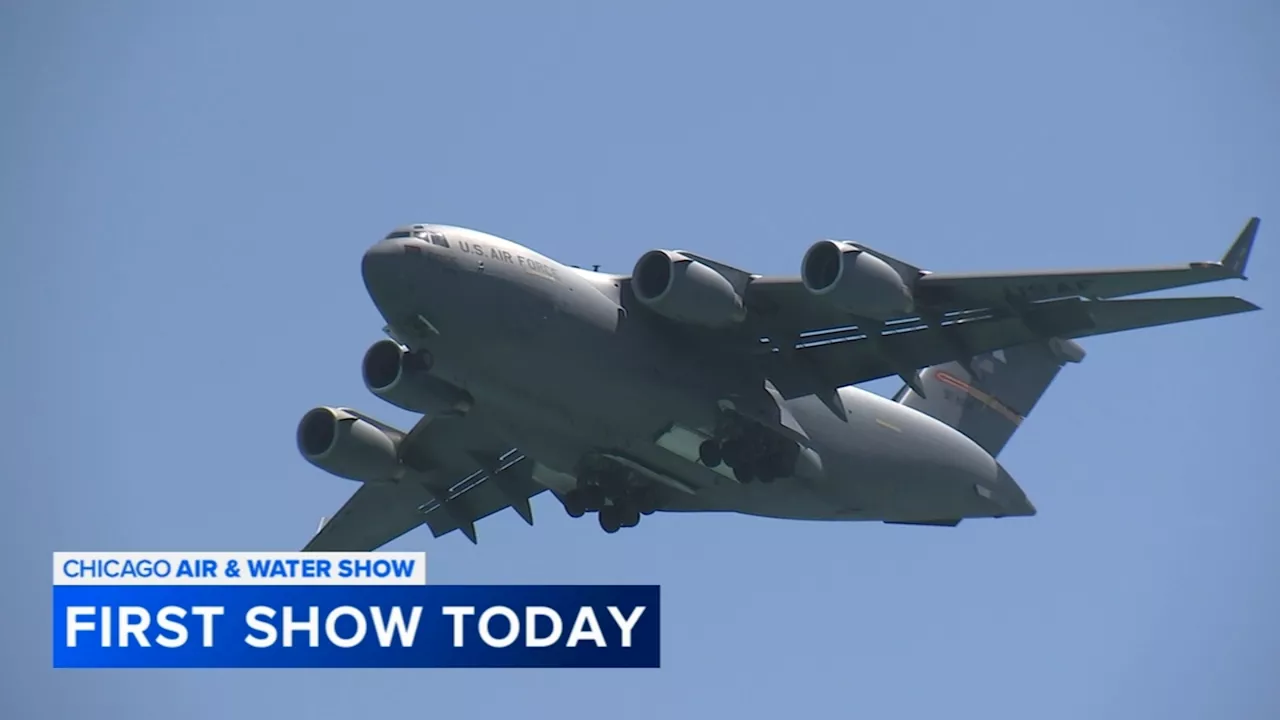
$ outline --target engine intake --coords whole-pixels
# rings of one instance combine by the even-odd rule
[[[297,430],[297,443],[300,452],[306,460],[322,470],[347,479],[365,482],[397,480],[401,467],[398,457],[398,438],[394,438],[382,429],[343,408],[317,407],[307,412],[300,421]]]
[[[825,299],[837,308],[852,315],[881,320],[888,320],[910,314],[914,309],[914,301],[912,293],[903,277],[889,264],[852,243],[824,240],[811,246],[804,256],[801,266],[801,280],[807,291]]]
[[[634,268],[632,276],[632,287],[636,296],[644,305],[671,319],[709,328],[721,328],[740,323],[746,315],[743,299],[728,279],[711,267],[677,252],[662,250],[653,250],[642,256]]]
[[[362,362],[362,376],[367,388],[374,393],[392,388],[400,381],[403,373],[402,365],[404,350],[398,343],[390,340],[384,340],[373,344],[367,351]]]
[[[467,413],[473,404],[472,396],[467,392],[430,373],[428,367],[395,342],[388,339],[373,344],[365,354],[362,364],[362,376],[367,389],[380,398],[403,409],[422,414],[441,415]]]

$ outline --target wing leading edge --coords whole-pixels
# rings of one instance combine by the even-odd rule
[[[1231,279],[1245,279],[1245,271],[1260,222],[1258,217],[1250,219],[1221,259],[1215,262],[1194,262],[1178,266],[974,274],[927,274],[916,282],[918,300],[930,307],[986,306],[1010,303],[1023,303],[1074,296],[1098,299],[1117,298]]]
[[[1187,263],[1183,265],[1083,270],[955,274],[918,271],[913,280],[919,316],[937,318],[952,312],[993,307],[1016,307],[1047,300],[1075,297],[1111,299],[1231,279],[1246,279],[1245,271],[1261,219],[1252,217],[1218,261]],[[806,331],[852,325],[856,320],[808,293],[798,278],[776,277],[754,277],[746,287],[745,300],[752,331],[773,338],[798,337]],[[895,260],[896,267],[911,269],[910,265]],[[889,257],[867,248],[881,258]]]

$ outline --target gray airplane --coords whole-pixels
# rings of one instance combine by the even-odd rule
[[[1013,273],[946,274],[926,271],[859,243],[822,239],[804,253],[798,278],[759,276],[686,251],[653,250],[640,257],[629,276],[569,267],[506,239],[460,227],[421,223],[398,228],[368,249],[361,264],[365,286],[386,323],[387,338],[371,346],[363,358],[363,380],[374,396],[424,417],[407,433],[350,408],[319,407],[305,413],[296,431],[299,451],[310,464],[361,485],[306,546],[306,550],[373,550],[425,523],[436,537],[460,529],[474,544],[477,520],[510,507],[532,525],[530,498],[549,489],[573,518],[594,512],[606,533],[635,526],[652,512],[732,512],[777,518],[955,526],[963,519],[1032,516],[1036,508],[996,458],[1066,363],[1079,363],[1085,355],[1076,338],[1257,310],[1257,306],[1235,297],[1116,299],[1225,279],[1242,279],[1260,220],[1252,218],[1220,261],[1164,267]],[[905,384],[891,400],[853,385],[896,374]]]

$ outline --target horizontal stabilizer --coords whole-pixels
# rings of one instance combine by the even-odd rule
[[[970,438],[993,457],[997,457],[1054,381],[1064,364],[1079,362],[1084,358],[1084,350],[1071,340],[1052,339],[998,350],[973,357],[930,367],[921,374],[921,382],[927,390],[927,395],[905,386],[895,399],[905,406],[944,422]]]
[[[1236,297],[1204,297],[1200,298],[1173,298],[1116,300],[1089,304],[1089,313],[1093,320],[1094,327],[1089,331],[1073,334],[1074,337],[1106,334],[1254,311],[1260,308],[1252,303]]]

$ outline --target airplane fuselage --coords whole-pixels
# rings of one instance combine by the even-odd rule
[[[696,440],[714,433],[726,398],[745,408],[770,408],[765,376],[694,329],[683,331],[658,323],[625,292],[623,278],[566,266],[509,240],[462,228],[426,224],[410,237],[390,237],[367,251],[362,267],[367,290],[398,341],[433,356],[431,373],[473,396],[475,417],[539,465],[538,479],[560,493],[571,490],[584,458],[600,454],[624,457],[654,474],[676,480],[687,489],[673,494],[661,509],[673,511],[725,511],[794,519],[928,521],[1035,514],[1022,491],[987,452],[952,427],[888,399],[849,386],[838,390],[843,413],[810,395],[777,404],[793,417],[804,437],[803,459],[788,474],[771,483],[739,483],[731,474],[698,462]]]

